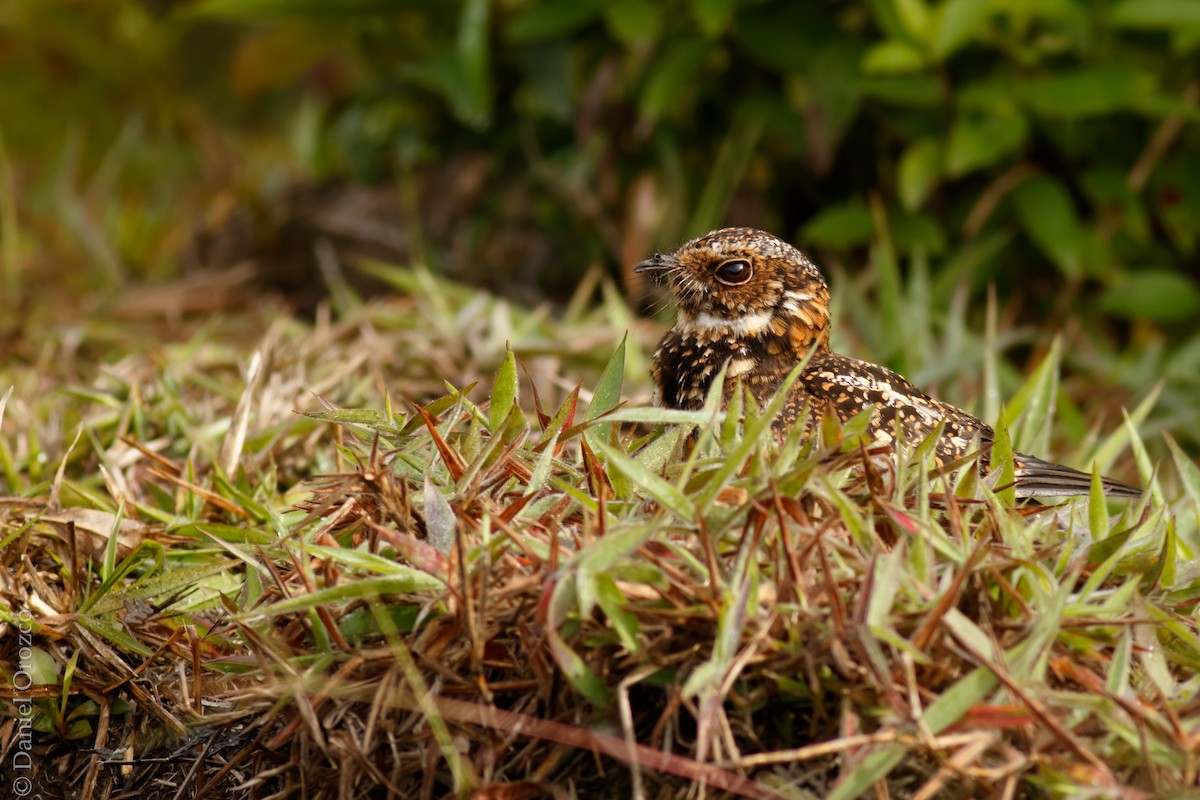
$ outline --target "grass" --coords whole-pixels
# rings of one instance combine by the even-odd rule
[[[338,311],[302,321],[270,307],[205,321],[134,317],[117,326],[97,314],[31,333],[0,375],[0,475],[0,629],[5,765],[29,741],[39,788],[87,796],[211,797],[559,797],[1158,796],[1195,790],[1200,645],[1195,618],[1200,472],[1177,445],[1142,441],[1153,392],[1105,434],[1090,432],[1078,411],[1075,465],[1134,466],[1150,493],[1141,503],[1018,507],[980,482],[971,463],[938,470],[921,447],[911,462],[859,444],[852,424],[810,442],[769,436],[770,407],[688,413],[649,409],[648,360],[659,330],[634,320],[611,287],[592,281],[559,313],[521,308],[416,271],[373,266],[399,293],[368,305],[343,292]],[[1055,345],[1022,386],[1013,386],[995,325],[979,337],[919,331],[930,347],[963,360],[978,352],[986,397],[1002,398],[1014,446],[1054,446],[1052,408],[1082,408],[1059,375],[1062,347]],[[844,319],[864,317],[857,294],[845,293]]]

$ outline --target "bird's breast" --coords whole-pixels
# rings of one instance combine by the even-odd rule
[[[794,363],[787,346],[772,338],[723,336],[691,336],[688,331],[675,328],[665,336],[656,352],[652,371],[656,386],[656,400],[661,406],[685,409],[699,409],[723,366],[726,370],[726,398],[731,393],[738,379],[761,401],[769,398]]]

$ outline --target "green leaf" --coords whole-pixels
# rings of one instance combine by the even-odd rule
[[[686,521],[693,520],[696,511],[691,500],[679,489],[618,449],[597,441],[595,445],[597,450],[604,455],[609,465],[623,473],[640,487],[643,493],[650,496],[662,506]]]
[[[919,71],[927,66],[927,60],[924,54],[910,43],[899,40],[889,40],[874,45],[863,55],[862,68],[866,74],[887,74]]]
[[[116,646],[119,650],[145,658],[152,657],[154,650],[143,644],[127,632],[124,627],[108,618],[100,618],[81,613],[75,616],[75,621],[93,633],[102,637]]]
[[[983,167],[992,165],[1003,157],[1017,150],[1028,137],[1028,124],[1023,116],[1015,114],[983,117],[961,115],[955,122],[948,137],[945,164],[947,174],[952,177],[958,177]]]
[[[408,568],[399,573],[381,576],[359,577],[353,581],[291,597],[271,605],[250,609],[242,615],[242,619],[262,619],[285,613],[307,611],[325,604],[347,602],[361,598],[390,594],[409,594],[419,592],[435,592],[445,588],[443,582],[419,570]]]
[[[599,17],[602,10],[602,0],[543,0],[539,2],[526,4],[507,26],[507,35],[511,41],[520,43],[565,37],[579,30]]]
[[[672,105],[678,104],[681,93],[696,83],[700,69],[713,49],[709,42],[702,40],[689,40],[674,44],[666,54],[656,61],[639,102],[640,115],[651,122],[670,110]]]
[[[1115,282],[1102,293],[1100,300],[1100,310],[1121,317],[1165,322],[1195,318],[1200,314],[1200,286],[1186,274],[1162,269],[1134,269],[1123,272]]]
[[[1200,467],[1183,451],[1174,438],[1164,432],[1163,436],[1170,450],[1179,478],[1188,497],[1191,501],[1193,511],[1200,521]]]
[[[640,629],[636,615],[629,612],[625,607],[627,601],[613,577],[607,573],[602,573],[595,576],[596,600],[612,627],[617,633],[625,649],[633,653],[640,649],[638,638]]]
[[[942,167],[942,150],[940,144],[934,139],[927,138],[918,140],[908,147],[900,158],[897,170],[897,190],[902,206],[910,212],[919,208],[941,177]]]
[[[1080,225],[1072,199],[1065,189],[1056,181],[1049,177],[1039,176],[1024,183],[1012,194],[1017,213],[1027,234],[1049,259],[1068,277],[1079,277],[1083,270],[1081,236]]]
[[[1109,535],[1109,522],[1100,471],[1097,465],[1093,463],[1088,509],[1089,519],[1089,531],[1092,542],[1099,542]]]
[[[660,8],[650,0],[610,0],[604,7],[605,20],[612,35],[623,44],[630,46],[647,44],[657,39],[662,21]]]
[[[466,0],[462,8],[455,50],[438,51],[428,59],[408,66],[403,73],[407,78],[440,93],[458,120],[462,123],[476,129],[483,129],[490,123],[492,114],[492,100],[490,82],[488,28],[490,0]]]
[[[924,722],[932,733],[936,734],[961,719],[977,704],[983,701],[995,688],[999,680],[988,667],[979,667],[944,692],[925,709]],[[884,746],[866,756],[851,770],[844,775],[827,795],[827,800],[851,800],[870,794],[873,785],[888,774],[910,752],[906,746]]]
[[[732,20],[737,0],[692,0],[691,9],[698,26],[705,36],[712,38],[719,36],[727,31]]]
[[[574,689],[599,709],[608,709],[612,704],[612,694],[608,686],[587,664],[580,655],[570,648],[554,628],[545,631],[552,658]]]
[[[586,413],[585,420],[593,420],[614,409],[619,404],[622,390],[625,368],[625,353],[628,334],[626,333],[615,351],[604,368]],[[589,429],[584,433],[594,448],[597,442],[608,442],[611,423],[603,423]]]
[[[493,436],[499,434],[513,407],[517,404],[519,396],[519,383],[515,358],[511,349],[506,343],[506,350],[504,359],[495,376],[489,411],[489,429]]]
[[[1011,420],[1020,417],[1020,426],[1013,438],[1014,446],[1017,450],[1025,452],[1048,452],[1053,413],[1058,389],[1062,350],[1061,337],[1054,337],[1050,351],[1009,403],[1008,409]]]
[[[851,201],[842,205],[830,207],[821,212],[804,226],[800,236],[808,243],[815,246],[825,246],[841,249],[862,245],[869,242],[874,232],[874,222],[871,210],[859,201]]]
[[[1190,27],[1200,27],[1200,3],[1195,0],[1124,0],[1112,8],[1109,19],[1115,26],[1134,28],[1159,28],[1170,29]]]
[[[1012,508],[1015,504],[1015,486],[1012,485],[1015,479],[1014,454],[1009,432],[1006,408],[1002,405],[995,427],[995,438],[990,453],[990,471],[999,473],[993,486],[1006,487],[995,493],[1002,506]]]
[[[109,613],[122,608],[127,601],[146,601],[156,597],[171,595],[185,590],[207,578],[227,572],[230,565],[223,561],[216,561],[212,563],[187,567],[174,567],[161,573],[143,578],[133,583],[91,598],[93,602],[85,609],[92,615]]]
[[[933,23],[933,14],[927,5],[921,0],[891,0],[897,15],[907,34],[915,40],[924,43],[929,41]]]
[[[1127,63],[1115,62],[1096,67],[1062,72],[1018,84],[1017,88],[1025,102],[1041,115],[1056,118],[1080,118],[1107,114],[1133,106],[1143,97],[1152,93],[1154,81],[1150,75],[1136,70]]]
[[[993,4],[990,0],[947,0],[937,12],[932,45],[933,54],[942,61],[973,39],[986,20]]]

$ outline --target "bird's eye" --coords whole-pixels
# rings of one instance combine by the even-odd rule
[[[748,261],[739,259],[722,262],[714,271],[714,276],[721,282],[727,285],[739,285],[749,280],[752,274],[752,267]]]

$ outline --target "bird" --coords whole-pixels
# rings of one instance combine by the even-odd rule
[[[711,232],[685,243],[672,253],[658,253],[636,265],[634,272],[664,274],[677,308],[677,320],[660,341],[652,361],[655,406],[698,411],[722,368],[725,372],[724,399],[726,403],[741,383],[760,403],[769,400],[797,365],[805,364],[772,426],[781,433],[802,421],[809,436],[823,416],[834,415],[842,424],[866,409],[874,408],[867,432],[880,444],[893,444],[899,440],[915,447],[941,425],[934,453],[941,463],[953,462],[981,448],[980,469],[987,471],[987,453],[996,436],[992,427],[964,410],[935,399],[889,368],[832,352],[829,346],[831,324],[829,287],[819,268],[794,246],[763,230],[734,226]],[[1091,475],[1028,455],[1014,453],[1014,488],[1017,498],[1089,495]],[[1102,490],[1111,497],[1141,498],[1142,491],[1114,479],[1101,478]]]

